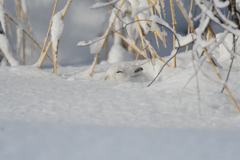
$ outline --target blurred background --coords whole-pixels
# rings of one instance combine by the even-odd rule
[[[58,62],[59,66],[69,66],[89,65],[94,61],[94,56],[90,54],[90,50],[89,47],[77,47],[77,43],[80,41],[87,41],[95,38],[106,30],[106,24],[108,24],[109,11],[107,7],[99,9],[88,9],[97,1],[93,0],[73,0],[67,13],[64,19],[64,24],[65,24],[63,33],[60,39]],[[44,42],[47,32],[55,1],[56,0],[26,0],[27,7],[28,11],[28,15],[33,29],[33,34],[37,42],[42,46]],[[187,33],[187,23],[183,17],[174,0],[175,8],[175,12],[177,24],[176,29],[179,34],[186,35]],[[165,50],[163,46],[161,50],[157,53],[161,56],[169,55],[172,49],[172,34],[168,32],[167,42],[169,47]],[[30,64],[36,62],[41,52],[36,46],[35,50],[32,54],[30,48],[26,51],[27,56],[31,59],[28,63]],[[16,48],[16,28],[12,22],[10,22],[11,27],[13,32],[13,36],[8,36],[14,53],[17,53]],[[165,1],[166,21],[172,26],[171,12],[170,7],[169,1]],[[15,17],[15,1],[11,0],[5,1],[5,8],[11,12]],[[57,11],[59,11],[66,5],[67,1],[65,0],[59,0],[58,2]],[[186,10],[189,11],[190,5],[190,0],[183,0]],[[50,61],[46,58],[43,64],[43,67],[48,67],[52,66]],[[100,61],[105,60],[104,48],[100,57]],[[52,55],[51,51],[48,52],[49,56],[53,56]],[[197,13],[198,10],[194,8],[194,12]],[[111,47],[111,37],[109,41]]]

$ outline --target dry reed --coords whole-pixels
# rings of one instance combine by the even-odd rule
[[[209,54],[206,49],[207,48],[203,48],[203,50],[205,54],[213,69],[220,81],[221,79],[222,81],[222,78],[219,73],[212,60]],[[176,0],[176,2],[181,11],[189,25],[195,35],[196,33],[196,32],[194,28],[190,22],[190,21],[182,6],[181,5],[178,0]],[[224,89],[226,90],[230,98],[238,112],[240,115],[240,109],[238,105],[233,97],[231,93],[226,85],[227,84],[223,84]]]
[[[172,17],[172,22],[173,30],[176,30],[176,26],[175,15],[173,2],[174,1],[170,0],[171,11]],[[176,39],[175,35],[173,35],[173,49],[175,49],[175,41]],[[176,68],[176,55],[174,58],[174,68]]]
[[[23,29],[22,32],[28,36],[31,40],[31,41],[37,45],[40,50],[42,50],[42,48],[34,39],[28,32]],[[9,19],[18,27],[19,27],[18,23],[6,13],[5,12],[5,16]],[[53,62],[49,56],[47,54],[48,59],[53,63]]]
[[[90,74],[90,76],[92,76],[94,69],[99,59],[100,54],[105,43],[106,42],[107,36],[109,33],[111,29],[111,27],[109,28],[108,29],[106,33],[106,36],[103,40],[102,44],[99,51],[94,60],[92,68]],[[113,23],[112,21],[111,26],[113,25],[116,20],[117,16],[116,14],[116,16],[114,18]],[[123,0],[120,6],[120,9],[121,9],[122,6],[124,2],[124,0]],[[120,11],[119,9],[117,13],[118,14]]]
[[[40,56],[40,62],[38,66],[38,68],[40,68],[49,50],[52,44],[52,41],[50,41],[48,45],[46,50],[42,56]],[[62,16],[62,20],[63,20],[70,5],[72,1],[73,0],[69,0],[65,9]],[[57,0],[56,1],[54,7],[55,9],[55,7],[57,4],[56,5]],[[53,65],[56,66],[56,63],[55,65],[53,61]],[[55,12],[54,10],[53,12]]]

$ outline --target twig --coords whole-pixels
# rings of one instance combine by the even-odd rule
[[[10,36],[12,36],[12,33],[11,29],[8,18],[5,14],[5,17],[8,30]]]
[[[144,41],[144,38],[142,37],[144,37],[140,23],[138,16],[136,15],[134,18],[136,22],[137,28],[140,36],[144,51],[146,59],[147,58],[148,59],[146,51],[145,47],[146,48]]]
[[[225,82],[226,84],[229,78],[232,67],[234,60],[235,56],[231,56],[232,58],[229,68],[228,72]],[[235,35],[233,35],[233,52],[235,53],[236,48],[236,44]],[[223,87],[221,93],[223,93],[224,89]]]
[[[34,43],[38,46],[41,51],[42,49],[42,47],[32,38],[28,32],[23,29],[22,30]],[[9,16],[7,15],[9,14],[5,13],[5,17],[6,15],[8,19],[9,18],[17,27],[19,27],[18,23],[13,19]],[[53,62],[49,56],[47,54],[48,59],[53,63]]]
[[[177,55],[179,48],[177,48],[176,53],[165,62],[167,63],[164,63],[164,64],[160,70],[157,75],[147,87],[149,87],[154,83],[161,73],[167,64]]]
[[[174,50],[176,50],[176,53],[165,62],[167,63],[164,63],[164,64],[157,75],[147,87],[150,87],[155,81],[161,73],[164,68],[177,54],[179,50],[179,47],[178,47]],[[166,26],[162,24],[160,24],[156,22],[157,24],[167,28],[176,36],[176,39],[178,43],[178,46],[180,46],[180,42],[175,32],[170,29]]]
[[[40,55],[41,60],[40,61],[40,65],[39,63],[38,68],[40,68],[46,56],[49,49],[48,48],[41,57]],[[68,3],[62,16],[62,21],[63,19],[64,18],[67,11],[69,7],[71,2],[72,2],[72,0],[68,0]],[[52,46],[52,41],[50,41],[48,46],[46,47],[49,48],[50,48],[51,44]]]
[[[174,9],[173,2],[174,1],[170,0],[171,12],[172,16],[172,20],[173,30],[176,30],[176,28],[175,16]],[[173,35],[173,51],[175,48],[175,42],[176,38],[174,34]],[[176,68],[176,55],[174,58],[174,68]]]
[[[54,69],[53,73],[56,74],[57,74],[57,59],[58,53],[59,41],[61,40],[58,40],[56,51],[52,46],[53,60],[54,64],[53,62]]]
[[[44,44],[40,55],[41,57],[43,53],[46,47],[46,46],[48,39],[48,38],[50,34],[52,23],[52,19],[55,14],[58,1],[59,0],[56,0],[55,3],[52,15],[49,26],[46,38],[45,39]]]
[[[91,70],[90,75],[91,77],[93,73],[93,71],[99,59],[99,57],[103,47],[106,40],[106,38],[108,35],[111,29],[111,27],[110,27],[109,27],[106,33],[106,36],[105,36],[99,51],[95,58],[95,62],[94,60],[92,68]],[[112,26],[114,23],[117,17],[116,15],[111,25]],[[123,0],[120,6],[120,8],[121,8],[125,0]],[[121,11],[119,10],[118,10],[117,14]]]
[[[23,31],[22,34],[23,48],[22,47],[23,50],[23,65],[25,65],[25,35]]]
[[[233,57],[230,64],[227,76],[225,82],[226,84],[229,78],[232,67],[234,59],[234,57]],[[224,89],[224,88],[223,86],[221,93],[223,93]]]
[[[214,71],[219,79],[222,80],[222,79],[215,66],[211,58],[206,49],[207,48],[203,48],[204,51]],[[231,93],[226,85],[227,84],[223,84],[224,89],[226,90],[231,100],[239,113],[240,115],[240,109],[237,104]],[[176,0],[177,3],[179,7],[182,12],[182,13],[189,24],[194,33],[196,34],[196,32],[192,25],[191,25],[190,21],[182,7],[178,0]]]
[[[116,31],[112,28],[110,29],[114,31],[113,32],[117,34],[119,36],[126,42],[130,45],[132,46],[130,47],[132,47],[139,53],[146,58],[145,54],[143,53],[142,52],[137,46],[132,44],[126,37],[122,35],[118,32]]]
[[[192,15],[193,7],[193,0],[191,0],[190,11],[189,11]],[[190,30],[191,32],[189,25],[188,27],[188,34],[190,34]],[[189,49],[189,45],[186,46],[186,51],[190,50]]]

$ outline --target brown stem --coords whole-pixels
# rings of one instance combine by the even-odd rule
[[[215,66],[209,54],[206,49],[207,48],[203,48],[204,51],[214,71],[219,79],[219,80],[223,80],[222,79]],[[183,8],[179,2],[180,1],[176,0],[176,2],[178,5],[181,11],[188,23],[190,27],[194,33],[195,35],[196,33],[196,32],[194,28],[191,24],[189,19]],[[223,85],[224,89],[225,89],[229,96],[235,107],[239,113],[240,115],[240,109],[237,104],[231,93],[228,88],[224,83]]]

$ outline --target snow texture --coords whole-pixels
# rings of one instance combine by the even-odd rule
[[[131,12],[132,10],[130,3],[126,0],[124,0],[124,2],[121,8],[121,12],[126,13],[127,12]],[[121,1],[117,3],[116,6],[117,7],[119,8],[121,3],[123,2]]]
[[[216,50],[219,54],[218,53],[219,58],[218,56],[218,61],[223,62],[225,62],[229,60],[230,58],[231,60],[231,55],[233,51],[233,35],[229,33],[226,37],[222,38],[223,35],[224,37],[224,33],[219,33],[221,34],[217,34],[216,37],[218,41],[222,42],[219,46],[219,48],[216,48]],[[239,49],[240,43],[239,39],[235,37],[236,39],[236,45]],[[225,46],[224,44],[225,42]]]
[[[52,45],[54,50],[57,51],[58,43],[59,40],[64,28],[64,24],[62,19],[63,13],[65,9],[64,7],[64,9],[60,11],[54,15],[52,20],[51,35]]]
[[[205,14],[212,20],[219,25],[224,29],[228,30],[229,32],[233,33],[238,36],[240,36],[240,31],[237,29],[233,29],[237,27],[236,24],[232,23],[230,24],[233,26],[222,24],[219,20],[219,19],[215,17],[215,16],[212,12],[212,11],[208,9],[208,7],[204,4],[203,4],[198,0],[195,1],[198,6],[199,6],[201,10],[205,11],[204,14]],[[204,2],[206,2],[205,0]]]
[[[27,11],[26,0],[21,0],[21,6],[24,13],[27,14]]]
[[[92,41],[97,41],[93,43],[90,45],[90,53],[94,55],[97,55],[99,52],[102,46],[103,42],[103,41],[105,37],[100,37],[102,38],[97,38]],[[79,43],[78,46],[81,46],[81,43]]]
[[[146,20],[148,19],[150,14],[149,11],[145,10],[146,11],[141,12],[136,15],[140,21],[139,22],[141,26],[146,34],[149,32],[150,28],[149,29],[148,24]],[[149,8],[148,3],[147,1],[130,0],[129,1],[132,7],[133,12],[134,10],[138,11],[143,9],[141,8],[147,8],[148,6]]]
[[[226,7],[231,3],[228,1],[223,2],[218,0],[215,0],[213,1],[216,7],[219,8],[224,8]]]
[[[104,40],[107,35],[108,37],[107,32],[107,30],[104,35],[100,37],[98,37],[92,40],[87,41],[89,42],[82,41],[78,42],[77,46],[80,47],[89,46],[90,48],[90,53],[94,55],[97,55],[99,52],[102,46]]]
[[[122,30],[123,24],[121,20],[122,19],[122,15],[120,11],[119,14],[117,16],[118,17],[120,18],[116,18],[113,26],[115,30],[121,34],[122,32],[123,34],[123,28]],[[122,38],[118,35],[116,34],[118,33],[114,33],[114,38],[113,43],[119,45],[121,44],[122,40]],[[116,17],[116,12],[115,14],[114,12],[114,17]]]
[[[149,5],[148,7],[144,7],[138,8],[132,11],[132,15],[130,16],[134,17],[140,13],[142,13],[144,11],[149,10]]]
[[[134,59],[133,58],[130,53],[129,53],[119,44],[114,44],[111,48],[109,52],[108,61],[110,63],[114,63],[126,61],[130,61]]]
[[[77,160],[81,159],[88,160],[108,160],[112,159],[117,160],[144,160],[148,159],[155,160],[164,159],[177,160],[181,159],[188,160],[204,160],[202,159],[215,160],[237,159],[240,155],[238,148],[240,140],[239,135],[239,130],[231,130],[227,131],[217,130],[196,130],[184,129],[180,130],[174,129],[137,128],[117,127],[81,126],[73,126],[45,124],[26,124],[0,123],[1,129],[0,144],[1,150],[0,159],[5,160],[68,160],[66,159]]]
[[[171,28],[169,24],[167,22],[155,15],[151,16],[148,20],[152,21],[152,25],[153,24],[151,29],[154,31],[154,30],[159,29],[156,24],[159,24],[167,28],[174,34],[177,36],[176,32],[174,32],[176,31],[172,29],[174,28]],[[166,35],[164,32],[163,34],[166,36]]]
[[[110,2],[98,2],[91,6],[90,9],[96,9],[107,6],[117,3],[119,0],[114,0]]]
[[[101,160],[110,159],[151,159],[155,160],[164,159],[173,159],[200,160],[208,158],[214,160],[237,159],[240,155],[238,147],[240,142],[239,136],[240,124],[240,118],[230,99],[226,93],[221,94],[220,91],[222,86],[199,73],[200,102],[198,100],[196,80],[192,80],[184,89],[185,84],[195,73],[193,68],[191,51],[178,54],[178,69],[165,68],[158,80],[150,88],[146,87],[149,82],[140,83],[130,82],[109,83],[104,81],[104,77],[109,69],[113,70],[115,64],[97,65],[93,75],[89,77],[89,66],[71,67],[60,67],[58,71],[59,75],[52,74],[52,69],[39,69],[31,66],[5,67],[0,67],[0,86],[1,90],[0,97],[1,101],[0,108],[0,159],[15,160],[50,159],[54,160],[65,159],[75,160],[80,159],[97,159]],[[233,70],[228,85],[238,104],[240,103],[239,93],[240,77],[238,63]],[[164,63],[157,61],[154,70],[151,64],[142,65],[143,71],[150,80],[155,76]],[[206,63],[201,69],[212,77],[216,78],[210,64]],[[220,69],[222,75],[226,75],[227,69]],[[142,64],[147,61],[138,61]],[[134,64],[130,61],[129,65]]]
[[[196,38],[196,35],[191,33],[185,36],[182,36],[178,34],[179,35],[177,35],[180,40],[180,47],[182,47],[194,42]],[[179,43],[178,45],[177,41],[176,39],[175,46],[175,47],[179,47]]]
[[[102,19],[100,15],[104,15],[104,11],[96,10],[97,14],[87,11],[91,1],[83,0],[74,2],[70,11],[74,16],[66,19],[67,23],[72,24],[65,28],[68,32],[63,33],[65,42],[60,46],[62,51],[68,50],[69,54],[65,57],[61,57],[63,66],[58,68],[58,75],[52,74],[52,66],[50,62],[41,69],[29,66],[21,66],[13,67],[5,66],[0,68],[0,160],[106,160],[110,159],[119,160],[158,160],[162,159],[177,160],[181,159],[188,160],[201,160],[205,159],[214,160],[239,159],[240,155],[239,148],[240,140],[239,136],[240,126],[240,117],[226,92],[220,93],[222,86],[210,79],[218,79],[209,63],[205,61],[198,74],[187,84],[191,77],[195,75],[192,56],[192,51],[177,54],[177,69],[166,67],[153,85],[147,89],[148,82],[137,83],[128,81],[115,83],[107,82],[103,79],[108,70],[114,68],[116,64],[105,63],[97,65],[91,77],[89,75],[93,58],[89,53],[89,49],[83,50],[74,46],[75,41],[79,41],[79,36],[83,39],[90,39],[96,35]],[[31,20],[36,31],[36,36],[40,42],[45,38],[54,1],[45,0],[25,1],[31,6],[29,11]],[[228,53],[221,47],[209,46],[210,50],[215,47],[213,57],[216,61],[219,73],[225,80],[231,60]],[[239,58],[235,58],[231,74],[227,85],[239,105],[240,103],[240,80]],[[146,61],[138,61],[137,65],[143,68],[141,74],[145,74],[150,81],[156,76],[163,63],[157,60],[154,67]],[[222,35],[216,35],[219,39],[232,51],[232,36],[226,32]],[[10,6],[14,12],[14,2],[7,0],[5,5]],[[43,9],[50,16],[39,16]],[[65,6],[65,2],[59,0],[59,7]],[[132,66],[134,62],[124,62],[124,65]],[[2,59],[1,65],[6,64],[6,59]],[[180,19],[178,23],[186,23],[184,19]],[[171,15],[169,9],[166,3],[166,11]],[[7,44],[6,38],[1,44]],[[188,4],[189,0],[185,0],[184,5]],[[75,15],[81,15],[78,20]],[[163,57],[165,61],[170,58]],[[171,20],[171,16],[166,18]]]
[[[75,125],[119,126],[138,127],[174,128],[217,129],[235,129],[240,128],[240,120],[237,112],[226,92],[220,93],[222,86],[206,77],[200,72],[198,76],[199,79],[200,101],[198,101],[197,84],[194,79],[184,88],[187,82],[195,73],[193,68],[191,51],[178,54],[178,68],[165,68],[163,72],[159,78],[151,87],[147,88],[148,82],[139,83],[129,82],[110,83],[105,81],[104,78],[108,70],[115,66],[111,64],[97,65],[91,78],[89,75],[90,66],[72,67],[60,67],[58,70],[59,75],[52,74],[52,69],[39,69],[31,66],[5,67],[0,67],[0,87],[2,92],[0,94],[1,103],[0,108],[0,121],[28,123],[33,124],[39,123]],[[238,86],[240,85],[239,76],[240,71],[237,64],[235,64],[228,84],[227,84],[237,103],[240,103]],[[145,74],[151,81],[154,78],[164,63],[156,60],[156,64],[154,68],[149,62],[141,66],[143,70],[141,74]],[[202,72],[207,72],[210,77],[217,79],[212,69],[210,64],[207,63],[201,68]],[[225,77],[228,70],[219,68],[223,77]],[[140,65],[147,61],[139,61]],[[131,65],[134,62],[125,63]],[[133,68],[128,70],[133,72]],[[169,59],[167,56],[164,60]],[[220,66],[223,64],[219,62]]]

